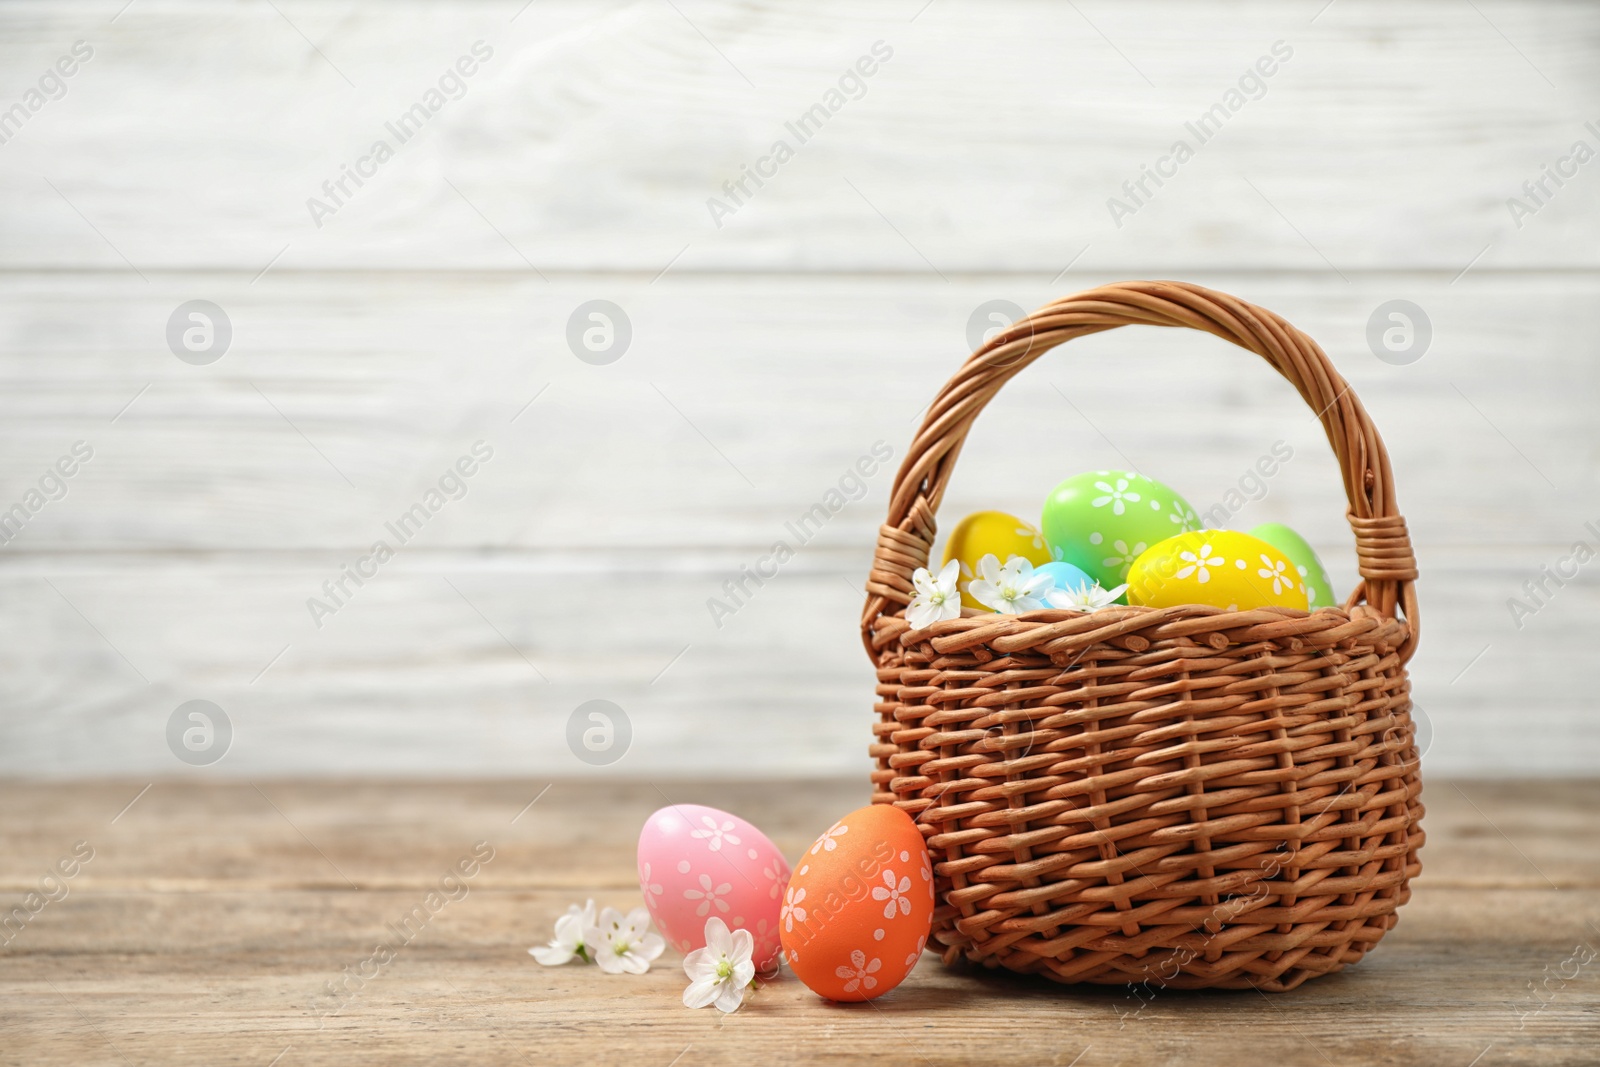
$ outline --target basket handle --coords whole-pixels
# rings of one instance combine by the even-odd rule
[[[1414,651],[1420,625],[1415,593],[1416,563],[1404,520],[1396,508],[1390,459],[1376,428],[1347,384],[1313,340],[1274,313],[1223,293],[1183,282],[1130,281],[1109,284],[1052,302],[1021,319],[977,349],[935,397],[895,477],[886,523],[880,527],[861,625],[869,656],[876,658],[871,627],[880,616],[895,613],[913,598],[912,573],[928,564],[936,530],[935,515],[972,422],[1005,383],[1049,349],[1074,338],[1126,325],[1186,327],[1211,333],[1259,355],[1290,382],[1319,417],[1341,469],[1349,505],[1347,517],[1355,538],[1360,582],[1345,603],[1347,611],[1362,601],[1387,618],[1404,618],[1408,633],[1398,652],[1403,664]]]

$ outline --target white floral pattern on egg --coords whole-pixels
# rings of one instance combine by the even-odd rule
[[[1185,532],[1155,544],[1137,559],[1128,574],[1128,603],[1152,607],[1207,605],[1229,610],[1248,610],[1263,607],[1307,608],[1307,595],[1291,560],[1270,544],[1248,534],[1223,529]]]
[[[1123,583],[1134,561],[1149,547],[1179,532],[1197,529],[1200,523],[1191,505],[1169,486],[1132,471],[1097,471],[1080,474],[1063,481],[1052,490],[1043,507],[1041,529],[1054,558],[1077,566],[1107,590]]]
[[[756,826],[730,813],[701,805],[679,804],[659,809],[646,822],[638,838],[638,871],[647,909],[666,940],[684,952],[703,947],[705,921],[713,916],[750,931],[756,941],[753,959],[760,971],[770,970],[780,950],[779,927],[783,893],[789,882],[791,868],[775,845]]]
[[[780,928],[785,957],[796,976],[820,996],[839,1001],[869,1000],[892,989],[908,975],[928,937],[934,904],[930,859],[921,831],[910,815],[891,805],[879,804],[853,811],[817,839],[787,889]]]

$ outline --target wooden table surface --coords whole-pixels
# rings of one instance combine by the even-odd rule
[[[538,782],[114,781],[0,784],[0,900],[38,910],[0,935],[0,1061],[9,1064],[220,1064],[401,1063],[690,1065],[795,1062],[1134,1064],[1592,1064],[1600,1054],[1600,857],[1600,781],[1457,781],[1429,780],[1425,872],[1397,928],[1363,964],[1288,994],[1164,992],[1145,1003],[1119,988],[1069,988],[1003,975],[950,970],[928,955],[903,985],[870,1005],[830,1005],[785,973],[730,1016],[682,1008],[680,956],[670,948],[647,976],[608,976],[591,967],[542,968],[526,953],[568,903],[588,897],[627,909],[641,901],[632,868],[635,835],[649,812],[669,801],[714,803],[752,818],[792,857],[832,818],[865,800],[861,781],[738,783],[558,781]],[[476,851],[493,856],[386,967],[362,962],[456,861]],[[324,989],[348,968],[369,976],[336,1012]],[[54,900],[27,899],[58,861],[74,876],[48,885]]]

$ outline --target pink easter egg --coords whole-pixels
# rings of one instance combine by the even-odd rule
[[[747,929],[754,939],[753,960],[759,970],[768,970],[775,964],[781,948],[778,929],[783,890],[789,881],[790,867],[774,844],[747,820],[715,808],[689,804],[676,804],[658,810],[647,820],[640,833],[637,856],[639,881],[648,911],[665,940],[684,954],[705,946],[705,921],[715,915],[732,930]]]

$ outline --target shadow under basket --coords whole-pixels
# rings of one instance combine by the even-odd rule
[[[1407,672],[1418,634],[1414,554],[1395,502],[1388,454],[1363,408],[1316,343],[1276,315],[1225,294],[1177,282],[1123,282],[1048,304],[997,335],[972,355],[934,400],[897,474],[868,585],[861,630],[878,677],[873,801],[900,806],[920,824],[933,858],[937,893],[931,943],[945,958],[1072,982],[1284,991],[1357,962],[1395,923],[1419,869],[1423,811]],[[929,565],[936,511],[972,421],[1006,381],[1053,346],[1079,336],[1134,324],[1202,329],[1259,355],[1287,379],[1321,420],[1343,473],[1361,580],[1342,607],[1315,610],[1115,606],[1088,613],[1048,609],[1014,617],[964,609],[960,617],[914,631],[904,617],[915,569]]]

